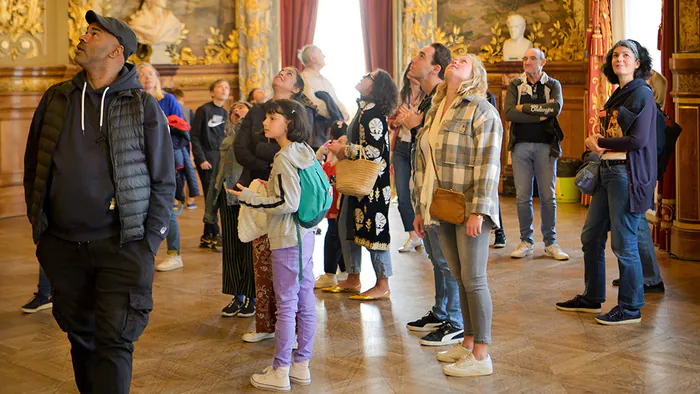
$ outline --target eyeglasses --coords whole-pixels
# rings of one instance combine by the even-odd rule
[[[375,77],[373,76],[371,72],[366,74],[362,77],[365,78],[369,78],[373,81],[375,81]]]

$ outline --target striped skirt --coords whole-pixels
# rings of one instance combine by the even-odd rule
[[[222,282],[222,292],[229,295],[243,295],[250,298],[255,298],[255,286],[253,256],[252,246],[251,243],[245,243],[240,240],[238,234],[238,218],[240,210],[240,205],[227,205],[225,192],[222,192],[220,199],[220,213],[222,225],[223,257]]]

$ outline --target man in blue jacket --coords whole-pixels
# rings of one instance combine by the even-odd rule
[[[26,147],[24,181],[27,210],[37,248],[36,254],[53,287],[54,316],[59,326],[68,334],[76,383],[80,392],[111,393],[129,393],[131,379],[133,345],[145,328],[153,306],[152,293],[155,254],[166,235],[175,188],[173,153],[166,119],[154,98],[143,91],[134,66],[124,62],[137,48],[136,35],[124,22],[89,11],[85,16],[89,26],[77,47],[75,61],[82,69],[73,79],[53,86],[45,93],[34,115]]]

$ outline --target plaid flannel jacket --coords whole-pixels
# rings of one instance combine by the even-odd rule
[[[498,112],[486,99],[469,94],[459,96],[445,114],[443,125],[439,131],[438,144],[433,151],[437,173],[443,188],[465,193],[465,223],[471,213],[478,213],[489,217],[497,227],[499,223],[499,207],[498,186],[500,174],[500,157],[503,133],[503,126]],[[426,166],[432,166],[431,158],[423,156],[419,140],[429,131],[440,103],[434,103],[426,116],[426,120],[416,139],[414,170],[414,205],[416,213],[422,215],[429,208],[420,199]],[[435,181],[434,190],[439,185]]]

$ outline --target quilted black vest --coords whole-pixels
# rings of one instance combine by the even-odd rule
[[[146,235],[144,225],[148,212],[151,189],[149,172],[146,160],[143,122],[144,116],[145,91],[137,89],[119,92],[107,109],[107,129],[116,199],[120,220],[120,244],[141,239]],[[70,80],[51,87],[41,132],[37,160],[36,174],[31,195],[31,205],[29,216],[32,226],[34,243],[38,242],[41,235],[48,227],[48,219],[44,209],[51,182],[51,173],[54,153],[64,124],[68,102],[68,95],[74,88]]]

